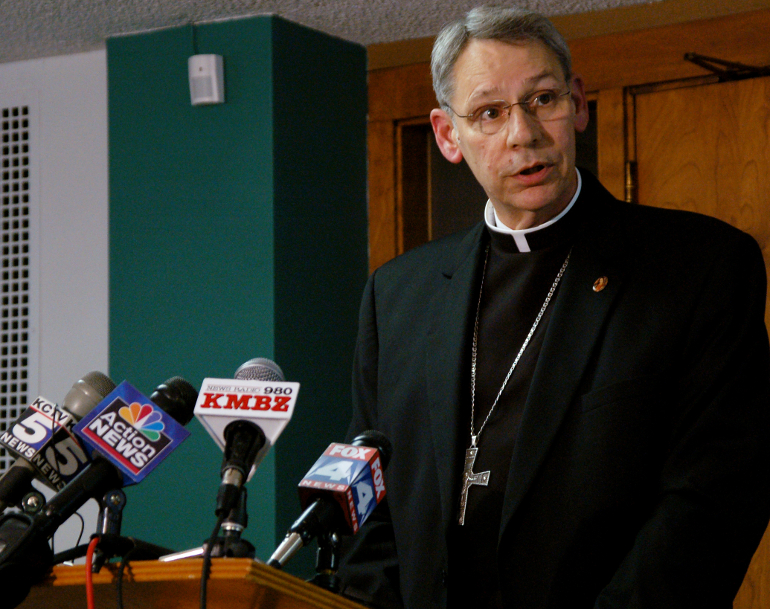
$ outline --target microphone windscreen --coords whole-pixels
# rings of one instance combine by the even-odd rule
[[[276,363],[269,359],[265,358],[253,358],[240,366],[235,373],[234,378],[240,380],[248,380],[284,382],[285,378],[281,369]]]
[[[174,419],[183,426],[190,422],[194,415],[194,409],[198,396],[198,392],[191,384],[181,377],[176,376],[167,380],[156,388],[150,396],[150,400],[162,409]]]
[[[75,383],[66,395],[62,403],[63,408],[79,420],[87,414],[105,397],[115,389],[116,385],[108,376],[98,371],[92,371],[85,375]]]
[[[387,467],[393,451],[392,445],[386,436],[382,433],[376,430],[365,430],[355,437],[351,443],[352,446],[364,446],[377,449],[379,452],[383,469]]]

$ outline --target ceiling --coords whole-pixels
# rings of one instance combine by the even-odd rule
[[[277,14],[287,19],[363,45],[367,45],[434,36],[445,22],[458,17],[482,0],[0,0],[0,63],[94,50],[104,47],[104,41],[109,36],[188,24],[263,14]],[[518,4],[551,16],[582,13],[637,4],[650,4],[656,0],[520,0]]]

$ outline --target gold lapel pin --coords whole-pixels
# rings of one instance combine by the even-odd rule
[[[606,276],[602,276],[595,281],[593,285],[593,291],[598,292],[602,291],[607,285],[608,279]]]

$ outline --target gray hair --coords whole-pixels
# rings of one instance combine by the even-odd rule
[[[557,57],[567,80],[571,77],[571,55],[566,41],[549,20],[539,13],[514,7],[488,5],[474,8],[462,18],[446,25],[441,31],[435,41],[431,57],[431,66],[434,90],[439,104],[445,111],[450,111],[449,102],[454,93],[453,67],[470,39],[497,40],[510,43],[518,43],[524,41],[540,41],[553,51]]]

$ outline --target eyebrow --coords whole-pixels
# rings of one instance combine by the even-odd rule
[[[541,72],[525,79],[524,80],[525,85],[532,87],[541,81],[547,78],[552,77],[557,80],[559,80],[558,76],[552,69],[546,69]],[[499,90],[496,86],[495,88],[487,89],[475,93],[468,98],[467,102],[474,102],[479,99],[487,98],[497,94]],[[502,101],[502,98],[496,98],[496,102],[498,100]]]
[[[549,70],[544,70],[540,73],[526,79],[525,78],[525,82],[533,82],[531,83],[538,82],[546,78],[552,76],[558,80],[558,76],[556,74],[553,70],[547,69]]]

